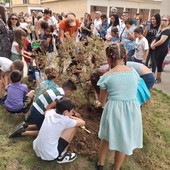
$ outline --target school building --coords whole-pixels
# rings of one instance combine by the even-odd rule
[[[114,6],[118,8],[118,13],[119,17],[121,15],[123,11],[128,11],[131,17],[133,18],[136,13],[139,13],[142,17],[144,21],[147,21],[149,17],[153,15],[153,14],[160,13],[161,15],[165,14],[169,14],[168,8],[169,10],[170,8],[170,0],[12,0],[12,2],[11,7],[13,12],[17,12],[18,13],[22,11],[22,12],[26,13],[26,12],[30,13],[34,10],[41,11],[45,8],[49,8],[54,12],[59,13],[63,12],[66,13],[70,12],[74,12],[77,16],[79,18],[83,16],[85,12],[87,12],[91,14],[93,19],[95,11],[100,11],[105,14],[109,16],[110,8]]]

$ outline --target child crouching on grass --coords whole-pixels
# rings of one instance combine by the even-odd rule
[[[14,70],[16,70],[23,71],[23,67],[24,65],[22,61],[18,60],[16,60],[13,62],[9,59],[5,57],[0,57],[0,98],[4,97],[5,91],[5,89],[10,82],[9,74]]]
[[[66,163],[74,161],[77,157],[75,153],[69,153],[68,154],[67,149],[74,136],[76,132],[76,127],[79,126],[83,126],[85,125],[85,121],[80,118],[75,117],[74,114],[74,110],[75,106],[70,99],[66,98],[62,98],[62,99],[57,101],[56,110],[53,109],[46,111],[45,118],[43,122],[42,126],[37,137],[33,142],[33,148],[37,156],[41,158],[43,160],[50,161],[57,160],[58,163]]]
[[[9,111],[11,113],[26,113],[28,111],[31,101],[33,97],[33,90],[28,93],[28,88],[27,86],[20,83],[22,76],[21,72],[17,70],[15,70],[11,72],[10,77],[12,83],[7,86],[7,95],[8,96],[4,97],[4,106],[8,112]]]

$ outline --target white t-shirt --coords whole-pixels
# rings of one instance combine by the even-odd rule
[[[26,28],[27,30],[28,24],[29,23],[24,22],[20,22],[20,27],[22,28]]]
[[[11,66],[13,62],[9,59],[5,57],[0,57],[0,70],[4,72],[10,71]]]
[[[16,49],[17,48],[15,47],[20,45],[15,41],[14,40],[12,44],[11,51],[12,53],[16,54],[20,55],[19,54]]]
[[[33,142],[33,148],[37,156],[41,158],[43,160],[52,160],[56,159],[59,155],[57,147],[58,147],[58,141],[60,137],[65,129],[75,127],[77,122],[76,120],[72,119],[67,116],[61,115],[56,113],[56,112],[53,108],[52,110],[48,110],[45,115],[45,118],[42,125],[38,135],[36,139]]]
[[[99,28],[100,30],[100,26],[102,23],[101,19],[95,19],[94,21],[94,25],[93,34],[95,35],[99,35],[98,30]]]
[[[134,57],[139,60],[143,60],[143,58],[145,50],[148,50],[149,48],[148,42],[146,38],[144,37],[141,39],[137,38],[136,40],[135,47],[135,52]]]

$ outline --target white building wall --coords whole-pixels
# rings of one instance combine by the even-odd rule
[[[170,15],[170,0],[162,0],[161,5],[161,9],[160,14],[163,15]]]

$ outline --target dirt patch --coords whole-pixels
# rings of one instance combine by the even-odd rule
[[[95,156],[96,158],[97,153],[98,153],[100,141],[98,137],[98,132],[100,119],[102,111],[103,110],[93,108],[93,107],[87,109],[83,109],[85,108],[88,108],[85,106],[82,107],[84,108],[77,111],[80,113],[81,113],[82,117],[86,122],[86,127],[90,132],[90,134],[84,130],[80,128],[78,128],[78,130],[72,142],[71,142],[69,150],[70,150],[77,153],[87,157],[90,159],[94,159]]]

